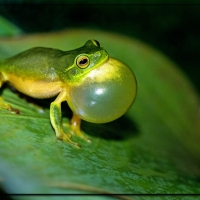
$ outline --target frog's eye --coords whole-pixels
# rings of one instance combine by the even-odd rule
[[[79,58],[78,56],[76,63],[77,61],[77,66],[81,68],[86,68],[89,64],[89,58],[86,56],[80,56]]]
[[[98,47],[100,47],[100,43],[96,40],[93,40],[94,44]]]

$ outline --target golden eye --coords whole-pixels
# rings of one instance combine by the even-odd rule
[[[81,56],[77,58],[77,63],[78,67],[82,68],[86,68],[89,64],[89,58],[86,56]]]

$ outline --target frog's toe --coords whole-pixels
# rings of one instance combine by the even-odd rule
[[[69,138],[72,138],[72,135],[70,133],[66,133],[68,134],[64,134]]]
[[[0,100],[1,101],[0,104],[0,108],[6,110],[7,110],[14,114],[20,114],[20,111],[17,109],[13,108],[10,104],[6,103],[4,103],[2,97]]]
[[[83,135],[85,137],[82,137],[83,139],[89,143],[93,142],[90,140],[92,139],[90,139],[87,137]]]
[[[71,133],[81,138],[89,143],[91,143],[91,140],[86,136],[84,132],[80,130],[75,130],[77,129],[73,130],[72,128]]]
[[[77,143],[73,142],[70,138],[71,138],[71,134],[66,134],[64,133],[62,134],[58,137],[57,138],[70,144],[74,146],[75,146],[75,147],[80,149],[81,147],[82,146]]]
[[[77,135],[84,140],[89,143],[91,143],[91,140],[87,137],[81,132],[81,134],[75,134]]]
[[[76,135],[78,135],[78,136],[89,143],[93,142],[90,140],[92,139],[90,139],[86,136],[85,135],[82,131]]]
[[[69,128],[70,126],[71,125],[67,122],[63,122],[62,125],[65,127]]]

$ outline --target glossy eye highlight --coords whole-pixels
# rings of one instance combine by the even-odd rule
[[[83,68],[85,68],[89,66],[89,58],[86,56],[80,56],[78,57],[76,62],[78,67]]]

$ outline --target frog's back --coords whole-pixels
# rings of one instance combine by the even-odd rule
[[[52,49],[48,48],[38,47],[23,52],[4,60],[4,61],[0,62],[0,87],[4,82],[8,82],[19,91],[29,96],[36,98],[47,98],[52,97],[56,95],[61,91],[63,84],[59,77],[59,73],[65,68],[63,60],[63,52],[59,50]]]
[[[30,49],[16,55],[7,59],[6,59],[0,63],[0,72],[2,73],[9,74],[13,74],[22,78],[29,78],[46,79],[50,78],[51,80],[54,79],[58,78],[57,75],[56,71],[59,67],[59,66],[55,64],[58,63],[58,59],[62,58],[63,53],[64,52],[56,49],[55,49],[40,47],[37,47]]]

